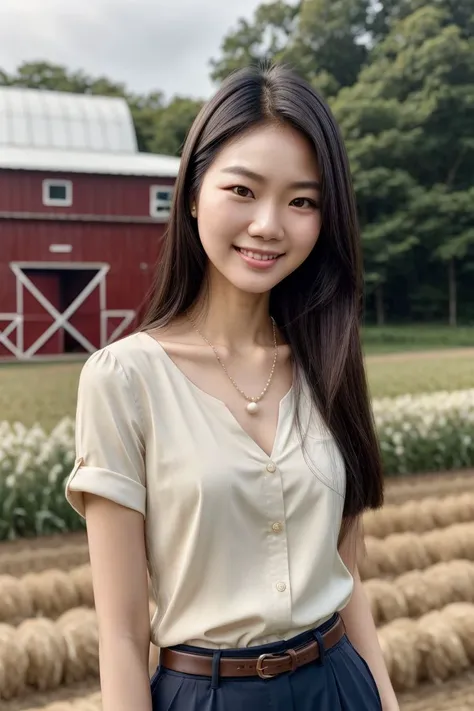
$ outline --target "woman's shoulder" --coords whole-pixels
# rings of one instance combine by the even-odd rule
[[[103,384],[108,382],[112,385],[116,385],[120,379],[132,381],[143,378],[147,378],[148,371],[153,364],[160,360],[160,347],[147,332],[139,331],[126,336],[93,352],[84,363],[81,374],[82,379],[86,378],[99,381]]]

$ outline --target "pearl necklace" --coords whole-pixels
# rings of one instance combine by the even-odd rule
[[[252,415],[259,412],[259,402],[265,395],[271,383],[277,362],[278,350],[276,332],[276,325],[274,319],[272,318],[273,337],[274,357],[269,377],[265,386],[261,393],[255,397],[248,396],[238,385],[229,373],[224,363],[218,353],[215,347],[201,332],[193,323],[194,328],[199,335],[210,347],[213,351],[217,360],[223,369],[228,378],[236,389],[247,401],[246,409],[248,413]]]

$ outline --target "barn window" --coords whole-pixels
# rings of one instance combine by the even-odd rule
[[[173,188],[169,186],[164,186],[154,185],[150,187],[150,215],[153,217],[169,218],[173,194]]]
[[[66,180],[43,180],[43,204],[47,206],[72,206],[72,181]]]

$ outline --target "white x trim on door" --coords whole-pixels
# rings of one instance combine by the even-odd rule
[[[0,320],[12,321],[0,334],[0,342],[18,358],[31,359],[34,355],[51,337],[60,327],[68,332],[82,345],[86,352],[94,352],[97,348],[81,332],[70,323],[70,319],[87,298],[95,289],[99,287],[100,315],[100,347],[103,347],[120,336],[136,315],[134,310],[106,310],[106,276],[110,269],[110,265],[102,263],[30,262],[10,263],[10,267],[16,278],[17,314],[0,314]],[[95,275],[62,314],[56,308],[41,292],[24,272],[33,269],[76,269],[80,269],[96,271]],[[29,292],[53,318],[53,322],[35,342],[25,352],[24,347],[24,318],[23,301],[24,289]],[[117,326],[109,338],[107,338],[107,324],[108,318],[122,318],[122,322]],[[17,328],[17,346],[8,338],[13,332]]]

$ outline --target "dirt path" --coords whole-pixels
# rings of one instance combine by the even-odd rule
[[[388,504],[399,504],[409,500],[417,500],[432,496],[442,497],[454,494],[460,494],[469,491],[474,491],[474,470],[463,470],[444,473],[436,473],[403,477],[391,477],[386,480],[385,495],[385,502]]]
[[[0,542],[0,556],[5,553],[15,553],[21,551],[43,549],[48,548],[63,547],[67,545],[75,545],[86,542],[86,534],[84,530],[79,532],[67,533],[41,537],[19,539],[12,541],[6,541]]]
[[[66,686],[62,686],[53,691],[45,692],[39,692],[35,691],[19,698],[8,700],[1,700],[1,711],[38,711],[48,705],[57,702],[71,701],[75,699],[86,698],[100,690],[99,683],[93,679]]]
[[[448,680],[440,685],[426,683],[418,686],[412,691],[399,693],[400,711],[466,711],[474,708],[474,670],[471,669],[457,677]]]
[[[365,359],[368,363],[387,362],[404,362],[412,360],[433,360],[440,357],[444,359],[450,358],[454,359],[460,356],[472,356],[474,361],[474,348],[465,347],[461,348],[440,349],[423,351],[407,351],[392,353],[367,355]]]

